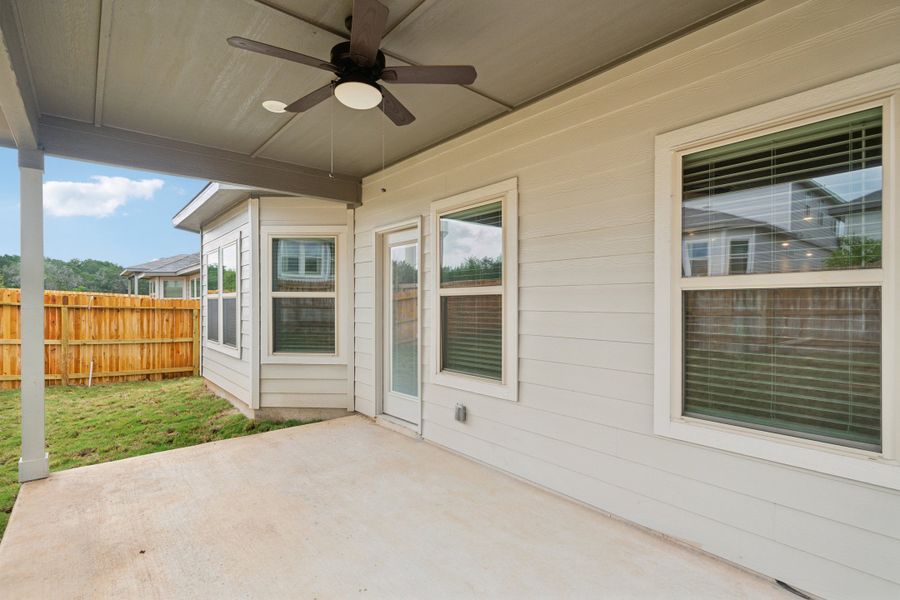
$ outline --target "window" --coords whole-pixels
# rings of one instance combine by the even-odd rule
[[[441,359],[441,370],[498,380],[502,380],[502,307],[503,243],[502,202],[498,201],[440,216]]]
[[[889,256],[882,256],[883,242],[893,241],[882,197],[885,180],[882,123],[888,121],[889,102],[873,101],[860,106],[795,120],[730,138],[716,127],[734,127],[736,116],[697,125],[657,137],[657,166],[677,175],[657,186],[657,308],[654,430],[659,434],[807,468],[884,484],[888,478],[879,460],[894,461],[897,433],[892,421],[885,419],[884,402],[892,401],[893,371],[885,368],[897,339],[887,312],[895,269]],[[744,112],[763,122],[777,113],[769,107]]]
[[[180,299],[184,298],[183,280],[179,279],[177,280],[163,280],[163,298]]]
[[[206,255],[206,275],[207,279],[206,296],[207,336],[207,340],[214,342],[220,342],[219,331],[219,296],[220,292],[219,285],[219,252],[218,249]]]
[[[222,344],[234,348],[238,348],[238,308],[239,304],[237,294],[238,284],[237,280],[238,272],[238,248],[236,242],[225,246],[221,250],[221,294],[222,310],[221,315],[222,321]]]
[[[239,264],[240,252],[238,235],[234,234],[223,240],[222,245],[205,256],[206,291],[205,302],[207,322],[207,339],[219,351],[240,358],[240,281]]]
[[[436,382],[508,399],[516,399],[517,377],[517,255],[516,180],[508,181],[435,203],[432,210],[435,235],[435,253],[439,267],[435,289],[436,335],[435,352]]]
[[[139,278],[137,281],[137,294],[140,295],[153,296],[155,293],[155,280],[149,279]]]
[[[686,242],[686,255],[687,263],[685,272],[691,275],[710,275],[709,264],[710,260],[709,253],[709,244],[706,240],[701,242]]]
[[[199,277],[195,277],[190,279],[190,298],[193,299],[199,298],[201,294],[201,282]]]
[[[271,237],[271,251],[273,270],[271,274],[271,353],[277,353],[336,355],[337,346],[336,307],[337,299],[336,270],[337,237]]]
[[[729,242],[728,267],[728,273],[733,275],[740,274],[745,274],[751,272],[749,268],[750,262],[750,239],[731,239]]]
[[[731,289],[703,289],[699,284],[683,291],[683,414],[876,451],[881,449],[880,426],[881,297],[879,287],[831,287],[826,282],[813,288],[794,288],[783,273],[878,268],[881,263],[881,230],[867,229],[868,237],[838,239],[828,230],[812,229],[790,216],[795,213],[812,216],[810,206],[793,189],[815,190],[835,208],[851,211],[861,220],[880,220],[881,200],[881,108],[873,108],[698,152],[682,157],[682,184],[683,238],[699,233],[723,236],[731,229],[752,227],[758,250],[755,271],[770,274],[763,290],[736,279]],[[708,245],[688,243],[690,268],[683,272],[685,278],[710,276]],[[730,274],[746,274],[749,242],[733,240],[729,246]]]

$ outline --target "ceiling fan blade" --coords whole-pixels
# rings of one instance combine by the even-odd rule
[[[473,66],[462,65],[458,66],[399,66],[386,68],[382,73],[381,77],[385,82],[405,84],[407,83],[424,84],[470,84],[474,82],[477,76],[476,70]]]
[[[411,123],[415,120],[415,116],[394,96],[383,86],[380,86],[383,95],[380,107],[387,117],[397,126],[403,126]]]
[[[284,108],[286,112],[304,112],[327,99],[332,95],[332,91],[333,85],[329,83],[299,99]]]
[[[362,66],[370,66],[375,63],[387,20],[389,10],[377,0],[354,0],[352,12],[350,48],[350,55],[356,63]]]
[[[296,52],[238,36],[228,37],[228,43],[233,47],[295,62],[336,73],[339,69],[334,65],[325,61]]]

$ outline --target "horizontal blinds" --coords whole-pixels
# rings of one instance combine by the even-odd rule
[[[741,186],[756,187],[759,183],[782,180],[789,181],[819,177],[833,173],[880,165],[882,149],[882,111],[879,107],[707,150],[687,155],[683,159],[683,189],[685,196],[725,188],[730,191]]]
[[[273,318],[272,322],[273,334],[273,351],[280,352],[335,354],[335,300],[331,298],[273,298]]]
[[[218,342],[219,340],[219,333],[218,320],[219,322],[218,298],[207,298],[207,339]]]
[[[683,239],[688,243],[708,243],[709,264],[684,265],[684,276],[730,275],[748,273],[775,273],[877,267],[881,265],[882,210],[882,108],[875,108],[683,156],[682,163],[682,209]],[[729,259],[729,240],[735,237],[747,240],[746,260],[742,257],[732,265]]]
[[[223,320],[222,327],[222,344],[237,348],[237,299],[232,297],[222,299],[222,316]]]
[[[872,450],[881,449],[881,288],[877,287],[832,287],[828,288],[684,291],[684,351],[683,392],[684,414]]]
[[[502,376],[502,295],[476,295],[474,296],[445,296],[441,298],[441,329],[442,345],[441,350],[442,370],[501,380]]]

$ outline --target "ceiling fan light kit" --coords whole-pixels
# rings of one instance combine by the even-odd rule
[[[274,100],[263,101],[263,107],[273,113],[294,112],[305,112],[333,95],[344,105],[359,110],[371,109],[378,106],[395,125],[402,126],[413,122],[416,118],[399,100],[384,87],[378,84],[379,79],[394,84],[450,84],[465,85],[473,83],[477,75],[475,68],[467,65],[453,66],[386,66],[384,54],[379,49],[387,20],[388,9],[376,0],[353,0],[353,14],[345,20],[350,28],[351,38],[349,42],[341,42],[332,48],[330,62],[260,42],[236,36],[228,38],[228,43],[237,48],[303,64],[333,73],[336,79],[290,104]]]
[[[380,89],[376,86],[367,82],[349,80],[340,82],[335,86],[334,91],[335,97],[344,105],[350,108],[361,110],[365,110],[373,108],[379,105],[382,101],[382,94]]]

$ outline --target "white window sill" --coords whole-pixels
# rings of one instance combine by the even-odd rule
[[[217,342],[206,339],[205,344],[206,348],[217,352],[226,355],[239,359],[241,358],[241,347],[233,347]]]
[[[517,401],[517,391],[518,387],[515,383],[505,384],[501,382],[467,375],[443,371],[433,374],[431,383],[445,387],[452,388],[501,399],[512,401]]]
[[[300,365],[346,365],[347,361],[346,357],[339,355],[306,354],[298,353],[278,353],[265,355],[260,359],[261,364],[277,364]]]
[[[685,417],[680,417],[672,420],[654,419],[654,432],[660,436],[789,466],[844,478],[894,490],[900,490],[900,464],[885,458],[878,453],[740,427]]]

